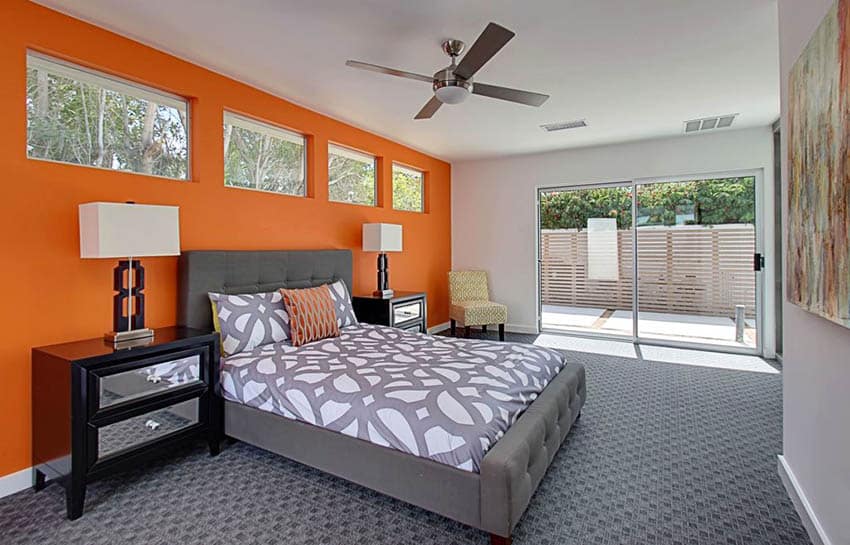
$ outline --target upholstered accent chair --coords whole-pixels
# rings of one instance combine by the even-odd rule
[[[488,277],[486,271],[471,270],[469,271],[449,271],[451,335],[456,336],[456,328],[459,323],[464,329],[464,335],[469,338],[471,326],[480,326],[485,333],[488,325],[497,324],[499,331],[499,340],[504,341],[504,328],[507,318],[507,306],[489,300]]]

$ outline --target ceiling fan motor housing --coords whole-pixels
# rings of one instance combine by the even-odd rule
[[[473,82],[456,77],[453,72],[454,64],[434,74],[433,92],[440,102],[447,104],[457,104],[463,102],[473,90]]]

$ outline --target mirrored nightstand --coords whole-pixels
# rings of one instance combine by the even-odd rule
[[[389,326],[411,331],[427,333],[427,301],[425,292],[412,292],[396,291],[392,298],[383,298],[371,295],[359,295],[352,298],[353,307],[358,320],[367,323]]]
[[[218,383],[219,355],[219,337],[217,333],[178,327],[156,329],[153,341],[143,346],[119,349],[99,338],[32,349],[32,401],[34,489],[39,490],[54,480],[66,488],[67,517],[72,520],[82,516],[87,482],[138,466],[145,460],[170,454],[175,446],[197,438],[207,438],[211,454],[217,454],[222,436],[221,406],[214,388]]]

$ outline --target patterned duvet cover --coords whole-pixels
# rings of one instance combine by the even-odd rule
[[[285,343],[271,344],[222,359],[222,388],[226,399],[240,403],[469,471],[478,472],[483,456],[565,365],[563,354],[532,345],[430,336],[382,326],[362,324],[342,329],[339,337],[311,343],[297,348]]]

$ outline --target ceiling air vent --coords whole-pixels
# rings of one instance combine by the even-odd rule
[[[684,121],[684,133],[687,134],[699,132],[708,130],[721,129],[730,127],[738,114],[730,114],[726,115],[710,117],[706,118]]]
[[[587,126],[587,122],[583,119],[577,120],[551,123],[540,125],[541,128],[548,132],[552,132],[570,129],[582,128]]]

